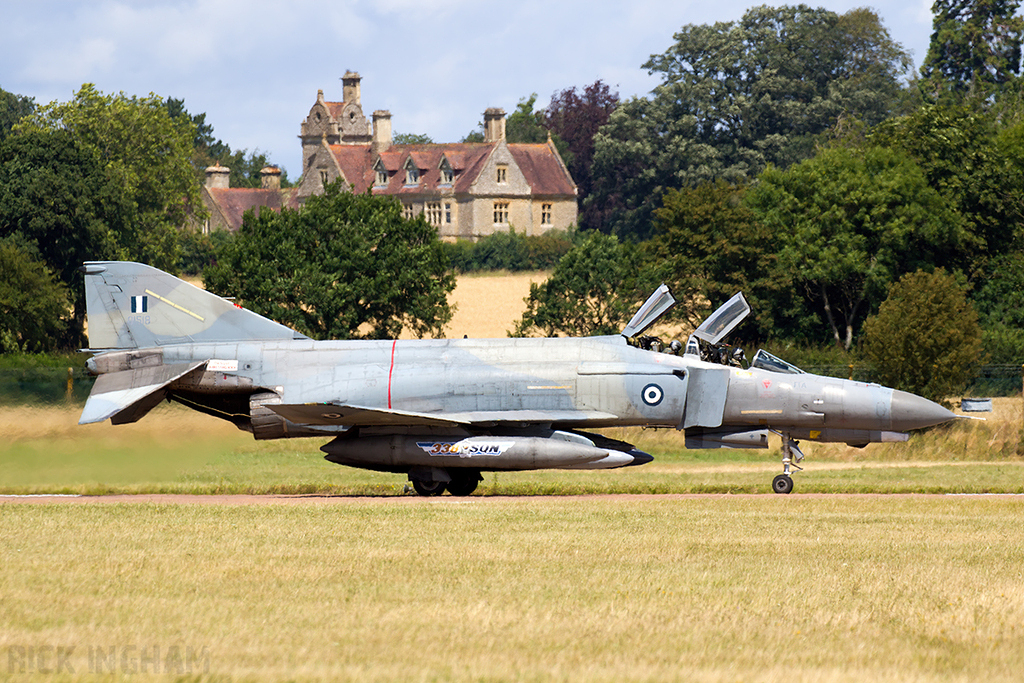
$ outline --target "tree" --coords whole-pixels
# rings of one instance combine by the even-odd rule
[[[993,258],[989,264],[988,269],[973,292],[971,298],[983,330],[984,348],[990,353],[992,363],[1024,363],[1024,252],[1010,252]]]
[[[619,234],[644,238],[649,234],[650,218],[666,189],[721,179],[731,183],[748,183],[769,163],[781,168],[814,155],[815,143],[843,113],[873,124],[885,118],[899,97],[901,76],[910,68],[910,59],[870,10],[856,9],[843,15],[804,6],[771,8],[763,5],[748,10],[740,21],[683,27],[666,53],[653,56],[643,67],[662,78],[649,99],[634,99],[619,106],[596,138],[593,169],[595,187],[589,201],[610,217],[608,228]]]
[[[80,346],[86,311],[81,277],[77,270],[83,261],[130,257],[133,252],[124,240],[133,233],[124,227],[131,210],[124,204],[123,188],[107,174],[96,151],[83,145],[68,131],[59,130],[50,132],[37,131],[14,134],[0,143],[0,239],[15,239],[51,270],[70,291],[74,312],[68,346]]]
[[[183,116],[172,118],[164,100],[152,94],[144,98],[102,94],[90,83],[81,88],[72,101],[65,103],[54,102],[40,107],[15,127],[17,132],[66,130],[81,144],[95,151],[102,168],[121,190],[120,203],[128,207],[130,214],[123,225],[133,233],[121,240],[131,258],[173,272],[178,260],[177,229],[184,224],[190,215],[202,215],[204,209],[199,197],[200,182],[191,163],[196,131],[190,119]]]
[[[774,264],[777,258],[772,252],[773,240],[759,218],[742,200],[747,188],[731,185],[722,180],[712,183],[703,183],[693,188],[669,189],[660,208],[655,211],[655,235],[646,245],[645,262],[657,265],[664,282],[668,282],[680,303],[677,307],[696,325],[711,313],[713,306],[726,300],[739,291],[743,291],[751,305],[761,338],[767,337],[772,331],[770,302],[776,300],[789,283],[789,278],[777,278]]]
[[[621,242],[615,237],[596,232],[580,233],[579,241],[558,263],[549,279],[542,284],[531,284],[526,310],[511,336],[526,336],[537,333],[552,337],[561,334],[572,336],[618,334],[654,287],[644,276],[645,271],[640,267],[638,249],[630,244]]]
[[[44,264],[34,258],[30,251],[20,246],[12,239],[0,240],[0,353],[53,351],[63,342],[69,305],[66,287],[58,281]]]
[[[422,216],[404,220],[401,205],[394,198],[352,194],[339,180],[327,186],[323,194],[311,197],[301,209],[247,213],[238,234],[217,254],[217,264],[204,272],[206,288],[223,296],[236,296],[250,309],[318,339],[395,338],[407,327],[420,337],[430,333],[440,336],[453,315],[446,298],[456,285],[436,231]]]
[[[393,143],[397,145],[433,144],[433,140],[426,134],[407,133],[398,133],[393,136]]]
[[[1015,15],[1020,5],[1020,0],[936,0],[932,6],[933,17],[933,30],[928,51],[921,69],[923,79],[920,86],[934,99],[948,93],[959,96],[971,94],[983,99],[996,92],[1003,86],[1016,78],[1020,71],[1021,41],[1024,34],[1024,20]]]
[[[537,94],[533,92],[529,97],[525,97],[520,100],[514,112],[508,116],[506,123],[506,137],[509,143],[542,143],[546,141],[548,132],[544,125],[544,111],[533,111],[537,98]]]
[[[563,158],[577,187],[578,193],[579,214],[578,225],[584,229],[601,229],[604,220],[595,204],[584,204],[592,189],[593,183],[591,169],[594,153],[594,139],[601,126],[605,125],[619,102],[618,94],[611,91],[608,85],[599,80],[578,92],[576,86],[563,90],[553,96],[544,114],[546,128],[565,141],[568,152]]]
[[[912,158],[924,173],[929,185],[941,194],[964,228],[966,241],[960,261],[940,264],[950,269],[963,269],[972,280],[986,272],[988,260],[996,255],[1024,247],[1024,133],[1024,121],[998,131],[992,116],[961,105],[925,105],[910,115],[891,119],[877,126],[869,136],[870,143],[890,147]]]
[[[34,98],[17,95],[0,89],[0,142],[8,135],[14,125],[34,111],[35,107]]]
[[[948,405],[948,399],[962,392],[972,377],[974,368],[982,361],[981,331],[975,310],[965,296],[965,287],[952,275],[939,268],[933,272],[919,271],[905,275],[889,287],[888,297],[882,304],[877,314],[869,318],[864,324],[864,351],[873,366],[876,379],[882,383]]]
[[[834,343],[849,351],[863,319],[884,299],[887,286],[904,273],[956,261],[963,242],[963,232],[957,216],[949,210],[939,193],[929,186],[921,169],[906,156],[885,148],[867,147],[862,149],[826,148],[816,157],[784,170],[768,167],[748,196],[749,205],[770,230],[778,255],[777,267],[803,291]],[[820,335],[807,341],[825,341]]]

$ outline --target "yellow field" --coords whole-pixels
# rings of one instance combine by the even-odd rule
[[[524,300],[529,294],[531,283],[541,284],[550,274],[546,272],[529,272],[525,273],[495,273],[462,275],[458,277],[456,288],[449,297],[449,303],[456,307],[453,319],[445,331],[447,338],[460,338],[465,335],[471,338],[490,338],[507,337],[507,332],[512,330],[526,309]]]

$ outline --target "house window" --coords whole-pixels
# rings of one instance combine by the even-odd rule
[[[426,209],[426,213],[428,222],[433,225],[441,225],[441,204],[438,202],[432,202],[427,204]]]
[[[403,217],[408,220],[412,220],[415,216],[413,204],[403,204]]]
[[[493,216],[495,225],[504,225],[508,223],[509,203],[507,202],[495,202]]]
[[[329,182],[329,174],[327,170],[320,170],[320,177],[322,186],[326,186]]]
[[[440,170],[440,184],[447,185],[451,185],[454,180],[454,173],[446,158],[442,160]]]
[[[498,165],[496,171],[496,182],[499,184],[505,184],[507,181],[507,166],[503,165]]]
[[[387,171],[380,162],[374,167],[375,175],[375,186],[380,187],[384,187],[388,185],[388,176]]]
[[[420,175],[419,170],[410,158],[405,165],[406,178],[405,185],[416,185],[419,183]]]
[[[541,225],[552,225],[552,204],[546,203],[542,204],[541,215]]]
[[[445,203],[445,224],[452,224],[452,207],[451,203]]]

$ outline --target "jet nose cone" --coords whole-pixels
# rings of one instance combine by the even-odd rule
[[[899,431],[906,431],[936,425],[953,419],[957,416],[949,410],[934,402],[914,394],[894,389],[892,396],[891,405],[891,429]]]
[[[635,448],[629,452],[629,455],[633,457],[633,461],[625,466],[633,466],[642,465],[653,461],[654,457]]]

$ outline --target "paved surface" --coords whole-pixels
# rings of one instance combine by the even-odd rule
[[[862,494],[796,493],[783,496],[767,493],[763,494],[603,494],[568,496],[487,496],[453,497],[447,495],[427,498],[414,495],[364,496],[349,496],[326,494],[265,495],[229,494],[204,495],[184,494],[153,494],[90,496],[64,495],[0,495],[0,504],[132,504],[147,503],[193,505],[340,505],[358,503],[378,503],[384,505],[423,504],[485,504],[490,500],[529,499],[535,501],[572,499],[641,500],[770,498],[782,500],[813,498],[865,498],[892,497],[913,498],[940,497],[970,497],[991,496],[1024,498],[1024,494]]]

